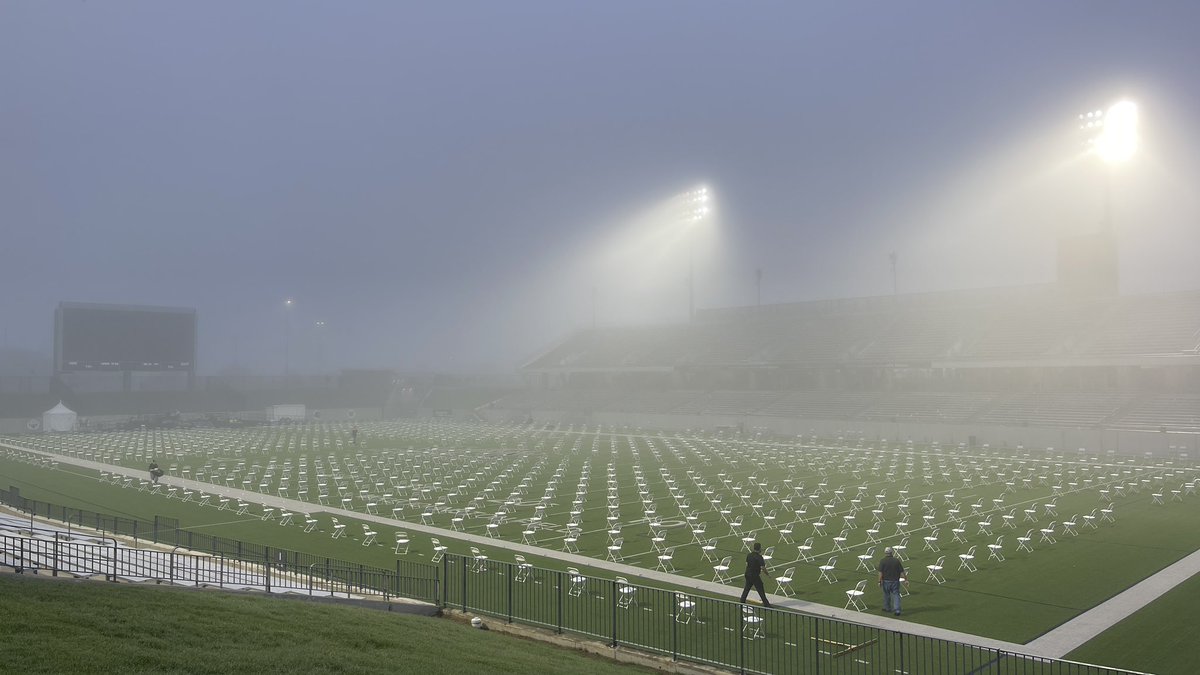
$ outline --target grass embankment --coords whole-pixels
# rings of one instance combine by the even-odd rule
[[[418,672],[430,675],[464,673],[575,673],[624,674],[650,671],[507,636],[475,630],[452,621],[387,613],[378,610],[268,597],[186,589],[132,586],[89,581],[37,579],[5,574],[0,576],[0,648],[5,666],[26,673],[233,673],[373,673]]]

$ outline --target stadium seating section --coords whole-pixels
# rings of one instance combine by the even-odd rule
[[[1062,295],[1051,286],[985,291],[811,302],[759,307],[699,311],[695,324],[587,330],[575,336],[528,364],[525,369],[664,367],[688,365],[808,364],[895,365],[946,362],[1028,361],[1097,357],[1195,355],[1200,344],[1200,292],[1126,296],[1084,297]]]

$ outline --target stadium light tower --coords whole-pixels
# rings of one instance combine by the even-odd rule
[[[688,320],[694,320],[695,309],[694,278],[694,258],[695,236],[694,228],[696,224],[710,213],[710,195],[707,187],[702,186],[681,194],[678,198],[679,206],[679,219],[688,229],[685,235],[688,242]]]
[[[285,334],[284,347],[284,371],[285,381],[290,373],[290,335],[291,309],[294,304],[293,298],[287,298],[284,302]]]
[[[1095,153],[1106,166],[1104,193],[1104,226],[1107,230],[1112,231],[1111,202],[1111,192],[1112,172],[1117,166],[1127,163],[1134,155],[1138,146],[1138,123],[1139,113],[1137,104],[1128,100],[1121,100],[1105,110],[1096,110],[1079,115],[1080,129],[1089,135],[1086,142],[1089,151]]]

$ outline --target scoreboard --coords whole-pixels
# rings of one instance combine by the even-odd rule
[[[62,302],[55,312],[55,368],[57,372],[86,371],[179,371],[194,372],[195,363],[197,322],[195,309],[144,306],[112,305]]]

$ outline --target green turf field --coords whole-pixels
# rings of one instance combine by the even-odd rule
[[[349,536],[332,540],[332,521],[321,507],[344,507],[520,542],[530,537],[551,552],[561,550],[571,521],[578,523],[578,551],[652,569],[672,546],[674,570],[684,577],[712,579],[715,559],[731,557],[735,583],[745,552],[741,535],[773,548],[773,572],[796,567],[792,589],[803,599],[841,607],[856,581],[874,578],[873,567],[884,546],[906,543],[911,595],[905,599],[905,619],[1022,643],[1064,622],[1200,547],[1200,532],[1192,526],[1200,499],[1185,486],[1198,476],[1194,463],[1048,450],[916,447],[908,444],[727,439],[710,436],[645,433],[632,429],[540,429],[431,422],[362,423],[361,446],[351,446],[347,425],[221,430],[131,432],[36,439],[58,452],[141,469],[153,458],[171,473],[211,483],[210,506],[197,506],[200,495],[156,494],[97,480],[97,475],[64,467],[53,473],[13,462],[0,463],[0,475],[27,497],[144,517],[163,515],[228,536],[388,567],[394,560],[391,531],[380,527],[377,546],[361,547],[362,524],[342,518]],[[317,531],[303,534],[302,516],[289,528],[256,517],[263,509],[252,503],[244,516],[213,506],[222,489],[241,487],[308,500]],[[427,536],[413,535],[409,558],[428,561],[432,550]],[[819,582],[817,566],[836,554],[836,583]],[[926,566],[943,556],[945,584],[929,580]],[[989,547],[1002,535],[1003,562],[989,558]],[[960,557],[973,547],[975,572],[960,567]],[[449,533],[440,539],[455,553],[468,553]],[[511,561],[511,553],[484,548],[491,559]],[[530,562],[553,569],[565,567],[549,557]],[[939,551],[923,550],[935,527]],[[1018,538],[1030,534],[1032,552],[1018,549]],[[803,559],[797,546],[812,537],[812,548]],[[706,556],[699,543],[714,539],[716,548]]]

